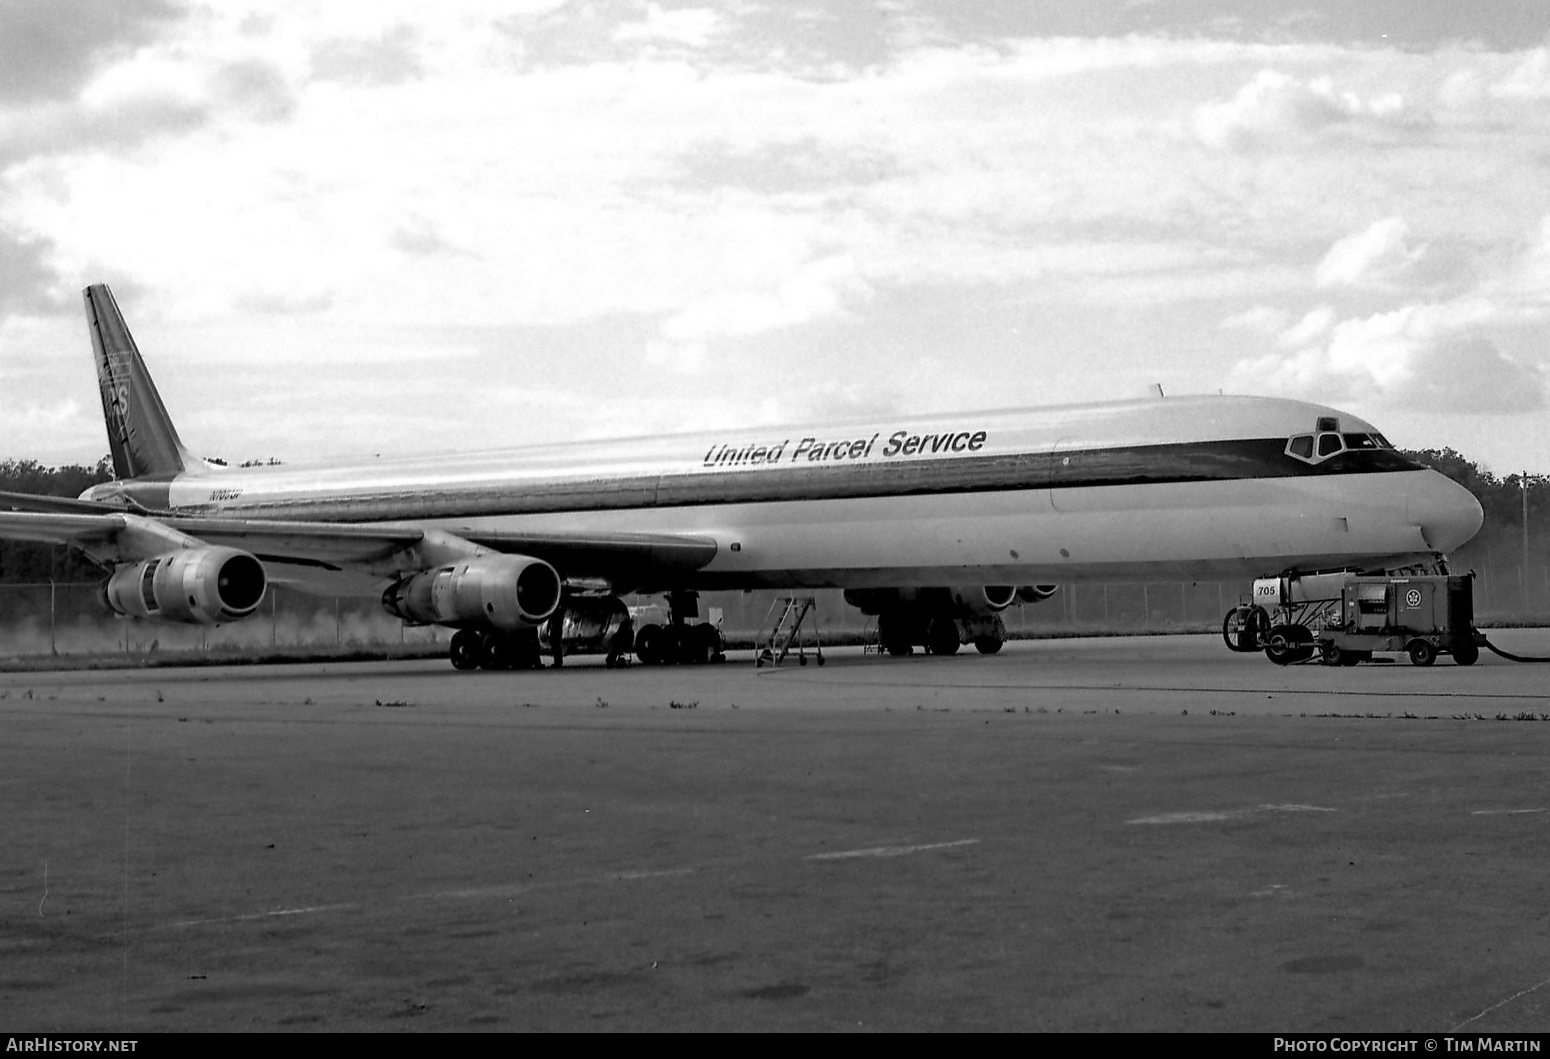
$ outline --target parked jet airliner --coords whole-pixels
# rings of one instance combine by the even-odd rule
[[[717,644],[709,626],[687,624],[698,590],[837,587],[877,621],[888,651],[952,653],[965,641],[993,653],[1004,639],[1000,610],[1047,597],[1059,582],[1231,578],[1332,570],[1373,570],[1438,560],[1477,533],[1484,515],[1468,491],[1399,454],[1371,424],[1336,409],[1288,400],[1216,395],[988,412],[550,445],[511,451],[295,466],[220,467],[192,457],[184,447],[106,285],[84,291],[116,481],[88,489],[77,501],[5,494],[0,536],[73,544],[113,570],[104,586],[105,603],[120,615],[189,623],[227,623],[255,612],[271,582],[327,593],[371,594],[403,621],[453,627],[452,660],[459,668],[537,665],[541,628],[554,645],[605,645],[613,658],[632,648],[643,661],[704,660]],[[621,593],[668,592],[673,623],[632,630]]]

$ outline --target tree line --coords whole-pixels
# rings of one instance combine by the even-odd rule
[[[77,549],[54,545],[22,541],[0,540],[0,582],[8,583],[75,582],[100,580],[106,573]],[[34,460],[0,460],[0,491],[75,498],[89,486],[112,480],[111,461],[105,456],[93,466],[72,465],[60,467],[45,467]]]
[[[1403,451],[1405,455],[1444,474],[1469,490],[1482,503],[1487,528],[1522,529],[1525,475],[1515,474],[1499,477],[1450,448]],[[45,544],[0,540],[0,583],[90,581],[103,577],[103,571],[77,550]],[[92,466],[45,467],[34,460],[0,460],[0,491],[75,498],[89,486],[113,479],[110,460],[105,456]],[[1550,477],[1527,475],[1529,524],[1543,528],[1550,526]]]

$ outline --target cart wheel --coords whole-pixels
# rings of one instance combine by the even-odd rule
[[[1303,662],[1313,657],[1318,645],[1307,627],[1299,625],[1277,625],[1271,629],[1269,637],[1264,646],[1266,656],[1276,665],[1287,665]]]
[[[1432,665],[1436,657],[1436,647],[1428,641],[1417,639],[1408,646],[1407,651],[1411,663],[1416,666],[1423,667]]]
[[[1331,641],[1326,641],[1321,644],[1321,664],[1328,666],[1338,666],[1347,664],[1346,653],[1338,645]]]
[[[1222,633],[1224,641],[1229,650],[1236,652],[1253,652],[1263,648],[1270,628],[1269,616],[1263,608],[1256,606],[1239,606],[1229,610],[1223,620]]]

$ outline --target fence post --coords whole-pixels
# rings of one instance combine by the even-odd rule
[[[55,582],[51,576],[50,583],[51,594],[50,601],[50,634],[51,654],[57,656],[56,627],[56,593],[57,587]]]

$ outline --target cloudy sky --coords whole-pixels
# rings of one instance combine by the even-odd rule
[[[316,0],[6,0],[0,7],[0,457],[91,462],[107,450],[78,292],[89,282],[110,282],[190,448],[233,460],[488,447],[572,438],[1142,396],[1148,390],[1285,394],[1316,399],[1367,416],[1403,447],[1453,446],[1501,473],[1550,470],[1550,11],[1542,0],[999,0],[744,2]]]

